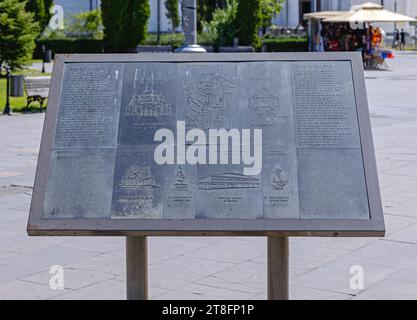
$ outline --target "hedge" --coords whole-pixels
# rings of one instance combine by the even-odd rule
[[[45,45],[46,49],[52,50],[52,54],[69,53],[102,53],[104,50],[103,41],[94,39],[76,39],[67,38],[63,39],[42,39],[38,40],[34,54],[35,59],[42,59],[42,45]],[[306,38],[265,38],[261,41],[266,47],[266,52],[301,52],[308,51],[308,43]],[[163,34],[161,37],[161,45],[171,45],[175,48],[181,45],[183,40],[182,34]],[[156,35],[148,35],[144,45],[156,45]]]
[[[269,39],[263,39],[262,44],[266,46],[266,52],[302,52],[308,51],[308,43],[307,39],[303,38],[271,38]]]
[[[35,59],[42,59],[42,45],[45,45],[45,48],[52,50],[52,55],[56,54],[67,53],[103,53],[103,41],[94,39],[73,39],[69,38],[67,39],[41,39],[37,41],[34,56]]]
[[[104,45],[103,40],[89,39],[64,38],[62,39],[42,39],[38,40],[34,54],[34,59],[42,59],[42,45],[45,45],[46,49],[52,50],[52,55],[63,53],[100,53],[104,52]],[[172,45],[174,49],[181,46],[184,42],[182,33],[176,33],[174,34],[161,34],[160,41],[160,45]],[[147,38],[142,45],[157,45],[156,36],[155,34],[148,34]]]

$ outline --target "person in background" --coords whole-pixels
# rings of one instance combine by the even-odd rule
[[[366,53],[369,55],[373,54],[372,53],[372,44],[373,30],[372,26],[369,26],[367,30],[366,37]]]
[[[386,33],[385,30],[384,30],[381,28],[379,28],[381,33],[381,48],[384,48],[385,46]]]
[[[375,28],[373,29],[372,42],[372,47],[377,49],[381,49],[382,37],[381,29],[379,28]]]
[[[404,30],[405,29],[401,29],[400,38],[400,50],[405,50],[405,45],[406,43],[405,38],[406,34]]]
[[[399,30],[397,29],[395,29],[393,36],[393,43],[392,48],[394,49],[398,49],[400,37]]]

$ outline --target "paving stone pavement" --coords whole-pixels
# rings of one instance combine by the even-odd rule
[[[291,299],[417,299],[417,151],[417,53],[397,53],[395,59],[389,62],[391,71],[366,71],[366,79],[387,231],[386,238],[290,238]],[[1,147],[0,152],[0,299],[125,299],[125,255],[123,238],[56,237],[28,237],[25,231],[44,116],[40,114],[0,116]],[[187,237],[149,238],[149,272],[150,298],[155,299],[266,299],[266,238],[220,237]],[[49,268],[53,265],[62,265],[65,271],[65,288],[61,290],[51,290],[49,284],[50,279]],[[353,265],[363,266],[365,283],[364,289],[352,290],[349,284],[351,277],[350,270]]]

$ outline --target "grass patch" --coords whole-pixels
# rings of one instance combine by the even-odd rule
[[[22,112],[27,111],[26,108],[27,100],[25,91],[23,97],[10,97],[10,105],[13,112]],[[7,79],[4,77],[0,77],[0,113],[3,113],[6,102],[6,87]],[[36,76],[47,76],[51,73],[42,73],[38,70],[32,69],[22,69],[12,73],[13,75]],[[32,102],[28,111],[29,112],[40,112],[40,104],[37,102]],[[43,109],[46,107],[47,101],[44,104]]]

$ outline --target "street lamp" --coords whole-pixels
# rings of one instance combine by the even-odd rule
[[[161,12],[160,7],[161,5],[160,0],[157,0],[157,44],[160,45],[160,41],[161,27],[161,16],[160,18]]]
[[[7,66],[6,69],[6,102],[3,114],[7,115],[11,115],[10,98],[10,79],[11,71],[9,66]]]
[[[42,71],[40,72],[45,73],[45,64],[46,54],[46,50],[45,45],[42,45]]]

